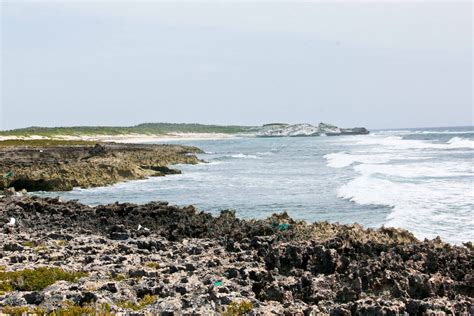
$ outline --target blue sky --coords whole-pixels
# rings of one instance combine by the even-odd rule
[[[1,1],[2,64],[0,130],[30,126],[107,125],[129,125],[145,122],[188,122],[257,125],[272,121],[317,123],[323,121],[342,126],[364,126],[378,128],[473,125],[472,72],[472,4],[468,2],[449,3],[413,2],[352,3],[348,2],[131,2],[97,1],[45,2]]]

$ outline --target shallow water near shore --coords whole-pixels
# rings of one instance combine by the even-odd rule
[[[246,137],[215,140],[177,141],[171,142],[196,146],[206,151],[200,157],[210,163],[195,165],[178,165],[183,174],[121,183],[107,187],[87,189],[75,189],[69,192],[35,193],[44,196],[60,196],[65,199],[78,199],[84,203],[94,205],[118,201],[125,202],[143,203],[154,200],[161,200],[180,205],[194,204],[201,210],[215,212],[228,208],[235,209],[239,217],[247,218],[264,218],[275,212],[287,211],[292,217],[309,221],[326,220],[333,222],[348,223],[357,222],[367,227],[392,226],[409,229],[419,238],[440,236],[446,241],[457,243],[473,240],[474,228],[474,160],[474,127],[459,128],[421,129],[386,131],[376,131],[369,135],[332,137],[272,138],[258,138]]]

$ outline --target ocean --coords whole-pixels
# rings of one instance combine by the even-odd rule
[[[77,199],[85,204],[95,205],[118,201],[123,202],[143,203],[154,200],[160,200],[179,205],[193,204],[202,210],[217,213],[224,209],[234,209],[241,218],[264,218],[275,212],[287,211],[293,218],[312,222],[321,220],[343,223],[359,223],[366,227],[394,226],[408,229],[421,239],[439,236],[446,241],[458,244],[474,240],[474,127],[447,128],[384,130],[372,131],[371,135],[328,137],[265,138],[243,137],[216,140],[178,141],[172,142],[196,146],[206,151],[199,157],[209,162],[197,165],[177,165],[182,174],[121,183],[106,187],[86,189],[75,189],[69,192],[37,192],[42,196],[59,196],[64,199]]]

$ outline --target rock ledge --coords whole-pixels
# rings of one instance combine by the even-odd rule
[[[311,224],[295,221],[285,214],[276,214],[266,220],[239,220],[232,211],[223,211],[216,218],[191,206],[180,208],[160,201],[139,205],[125,203],[91,207],[73,201],[65,202],[49,198],[9,196],[0,199],[0,265],[8,272],[45,267],[59,267],[67,271],[88,273],[75,282],[59,281],[36,291],[9,290],[0,294],[0,310],[11,311],[15,308],[57,310],[68,304],[82,308],[105,306],[113,313],[180,315],[220,315],[226,312],[231,315],[242,307],[248,315],[394,315],[405,314],[468,315],[473,313],[474,292],[473,251],[467,248],[444,243],[440,240],[419,241],[407,231],[393,228],[365,229],[358,225],[343,225],[320,222]],[[15,225],[8,224],[14,217]]]

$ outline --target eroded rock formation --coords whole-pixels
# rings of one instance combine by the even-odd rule
[[[358,128],[340,128],[331,124],[321,123],[317,126],[314,126],[310,124],[295,124],[293,125],[281,123],[276,123],[272,124],[267,124],[263,126],[257,134],[258,137],[290,137],[313,136],[329,136],[352,135],[360,135],[369,134],[369,131],[365,128],[362,127]]]
[[[11,173],[5,181],[0,181],[0,189],[4,189],[5,185],[13,187],[17,190],[25,189],[29,191],[63,191],[70,190],[74,187],[92,187],[108,185],[127,180],[141,179],[150,176],[159,176],[179,172],[165,167],[170,164],[187,163],[194,164],[200,162],[194,154],[200,152],[199,148],[177,145],[151,145],[100,143],[94,147],[88,146],[23,147],[6,147],[0,148],[0,171],[5,178],[7,173]]]
[[[473,251],[467,247],[450,245],[439,240],[419,241],[407,231],[393,228],[365,229],[358,225],[342,225],[319,222],[311,224],[292,220],[287,214],[274,215],[266,220],[240,220],[230,211],[224,211],[216,218],[191,206],[179,208],[160,201],[142,205],[116,203],[103,206],[89,207],[73,201],[67,202],[51,199],[11,196],[0,199],[0,265],[8,271],[34,269],[42,266],[59,267],[67,271],[84,271],[89,273],[76,282],[58,281],[38,291],[8,291],[0,294],[0,310],[21,306],[51,311],[69,302],[75,306],[108,306],[114,313],[138,310],[140,314],[193,315],[219,315],[238,302],[250,303],[249,315],[318,315],[322,314],[341,315],[451,314],[468,315],[473,313],[474,291]]]

